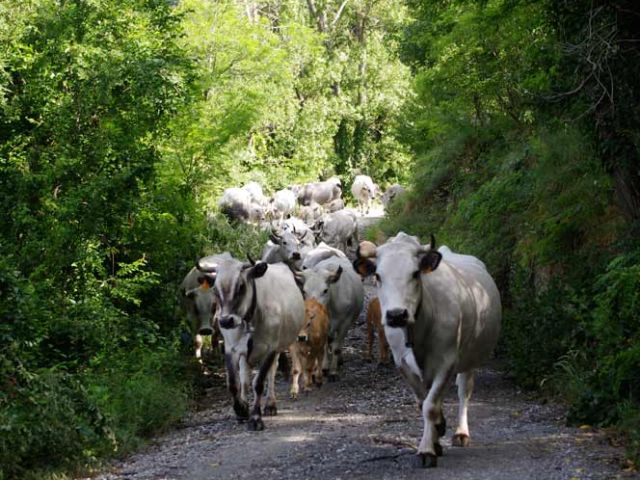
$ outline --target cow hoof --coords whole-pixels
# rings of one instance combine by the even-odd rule
[[[434,446],[434,450],[436,454],[437,457],[441,457],[444,455],[443,446],[436,442],[433,446]]]
[[[446,431],[446,421],[443,416],[442,421],[442,423],[439,423],[435,425],[437,433],[439,437],[443,437],[445,435]]]
[[[298,399],[298,395],[299,394],[291,392],[293,393],[290,394],[290,399],[292,400],[296,400]]]
[[[429,453],[419,453],[418,456],[421,468],[433,468],[437,467],[437,457],[435,454]]]
[[[250,431],[260,431],[264,430],[264,424],[261,418],[259,417],[254,417],[250,419],[249,420],[247,424],[249,432]]]
[[[335,382],[336,382],[340,379],[339,378],[337,374],[329,374],[328,377],[328,381],[332,383]]]
[[[236,414],[237,419],[240,420],[245,420],[249,418],[249,407],[247,403],[245,402],[237,401],[239,402],[234,402],[234,403],[233,407]]]
[[[275,404],[273,405],[266,405],[264,409],[263,415],[266,416],[276,416],[277,414],[277,408]]]
[[[458,447],[467,447],[469,444],[469,436],[465,434],[455,434],[452,439],[452,445]]]

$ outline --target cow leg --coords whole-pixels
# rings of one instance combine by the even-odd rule
[[[404,377],[414,393],[420,409],[426,396],[426,389],[423,381],[422,374],[418,366],[412,349],[407,346],[407,336],[404,328],[384,327],[384,331],[393,356],[394,362],[400,373]]]
[[[323,370],[322,366],[325,356],[325,351],[323,348],[316,356],[314,361],[311,362],[311,367],[312,371],[315,370],[315,373],[313,377],[313,381],[317,387],[321,387],[324,381]]]
[[[276,392],[275,379],[277,371],[278,365],[278,359],[281,353],[276,353],[276,355],[268,374],[267,383],[267,397],[266,404],[264,410],[264,416],[277,416],[276,396]]]
[[[379,355],[380,363],[387,364],[389,360],[389,347],[384,331],[384,329],[381,324],[377,325],[379,344]]]
[[[227,374],[227,383],[228,389],[232,396],[233,400],[233,408],[236,414],[237,420],[244,420],[249,418],[249,409],[246,397],[242,397],[241,388],[238,382],[243,380],[238,378],[237,357],[230,353],[225,355],[225,359]]]
[[[240,388],[240,395],[242,400],[247,404],[248,395],[250,390],[251,382],[251,369],[248,364],[247,359],[245,355],[241,355],[239,359]]]
[[[346,331],[349,327],[349,322],[343,322],[339,327],[339,329],[332,338],[329,348],[330,356],[329,372],[328,381],[333,382],[339,380],[338,370],[340,358],[342,354],[342,349],[341,351],[342,343],[346,335]]]
[[[196,334],[194,338],[194,340],[195,356],[199,363],[202,363],[201,355],[203,344],[203,339],[202,335],[198,334]]]
[[[322,368],[321,368],[324,375],[328,375],[331,356],[329,349],[330,349],[331,336],[330,335],[324,347],[324,353],[322,359]]]
[[[305,392],[310,392],[312,389],[314,373],[316,362],[315,357],[311,356],[312,357],[307,358],[304,366],[304,372],[303,376],[304,380],[304,384],[303,388]]]
[[[427,396],[422,405],[422,413],[424,421],[424,429],[422,438],[418,447],[418,453],[423,467],[436,467],[438,453],[442,453],[439,444],[439,439],[436,425],[440,419],[442,399],[446,385],[452,374],[452,370],[451,366],[447,366],[440,369],[436,375]]]
[[[371,363],[372,359],[372,354],[374,338],[374,329],[373,320],[370,316],[368,311],[367,314],[367,349],[366,360]]]
[[[292,381],[290,389],[290,395],[291,399],[297,399],[299,391],[299,379],[302,369],[300,359],[300,355],[296,347],[290,349],[292,364]]]
[[[264,424],[262,420],[262,410],[261,406],[265,380],[273,365],[276,355],[276,351],[268,354],[263,362],[260,366],[259,370],[253,381],[254,401],[253,407],[251,412],[251,416],[248,422],[248,429],[254,431],[264,430]]]
[[[464,447],[468,446],[469,440],[469,431],[467,417],[469,401],[473,390],[474,382],[474,372],[472,370],[457,375],[456,383],[458,388],[459,405],[458,424],[457,428],[452,440],[452,445],[455,446]]]
[[[338,372],[338,363],[339,349],[336,341],[334,339],[329,346],[329,365],[328,382],[334,382],[339,379]]]

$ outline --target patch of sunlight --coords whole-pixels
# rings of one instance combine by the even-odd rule
[[[296,443],[305,442],[313,440],[313,437],[309,435],[303,434],[297,434],[295,435],[290,435],[281,437],[281,440],[285,442]]]

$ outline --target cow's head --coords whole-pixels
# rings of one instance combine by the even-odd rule
[[[329,294],[331,285],[337,282],[340,278],[343,271],[342,266],[333,266],[329,268],[321,268],[317,267],[301,271],[295,273],[296,280],[300,287],[305,299],[313,299],[325,306],[329,303]]]
[[[355,269],[363,276],[375,275],[378,285],[378,292],[381,308],[383,325],[391,327],[403,327],[414,322],[422,301],[422,276],[437,270],[443,255],[435,249],[435,239],[432,234],[430,245],[421,246],[416,237],[409,236],[402,232],[380,247],[368,241],[361,242],[357,253],[357,257],[353,264]]]
[[[194,324],[193,327],[195,333],[202,335],[210,335],[213,333],[212,322],[213,315],[215,314],[216,304],[213,290],[213,286],[215,282],[215,274],[208,273],[198,276],[199,287],[184,291],[184,296],[189,299],[188,308]]]
[[[300,241],[294,230],[293,231],[277,229],[273,229],[269,238],[273,244],[278,246],[280,250],[280,254],[287,264],[293,264],[301,260]]]
[[[256,294],[255,279],[261,277],[267,272],[268,264],[261,262],[256,263],[251,260],[245,263],[234,259],[228,259],[213,267],[205,267],[198,265],[199,270],[209,273],[216,273],[214,292],[217,304],[217,315],[220,329],[234,329],[246,322],[251,322],[256,306]]]

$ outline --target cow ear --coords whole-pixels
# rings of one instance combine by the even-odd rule
[[[206,274],[207,275],[202,275],[197,278],[198,283],[199,283],[201,288],[206,290],[207,289],[212,288],[215,282],[215,276]]]
[[[339,266],[337,270],[333,273],[329,275],[328,280],[329,283],[335,283],[339,280],[341,276],[343,271],[342,266]]]
[[[353,261],[353,265],[354,269],[360,276],[364,278],[374,274],[376,270],[376,264],[369,259],[360,257]]]
[[[420,271],[423,275],[431,272],[437,269],[442,259],[442,254],[435,250],[430,250],[420,258]]]
[[[253,266],[249,272],[249,275],[253,278],[259,278],[263,276],[266,272],[268,268],[268,264],[265,262],[259,262],[254,266]]]

